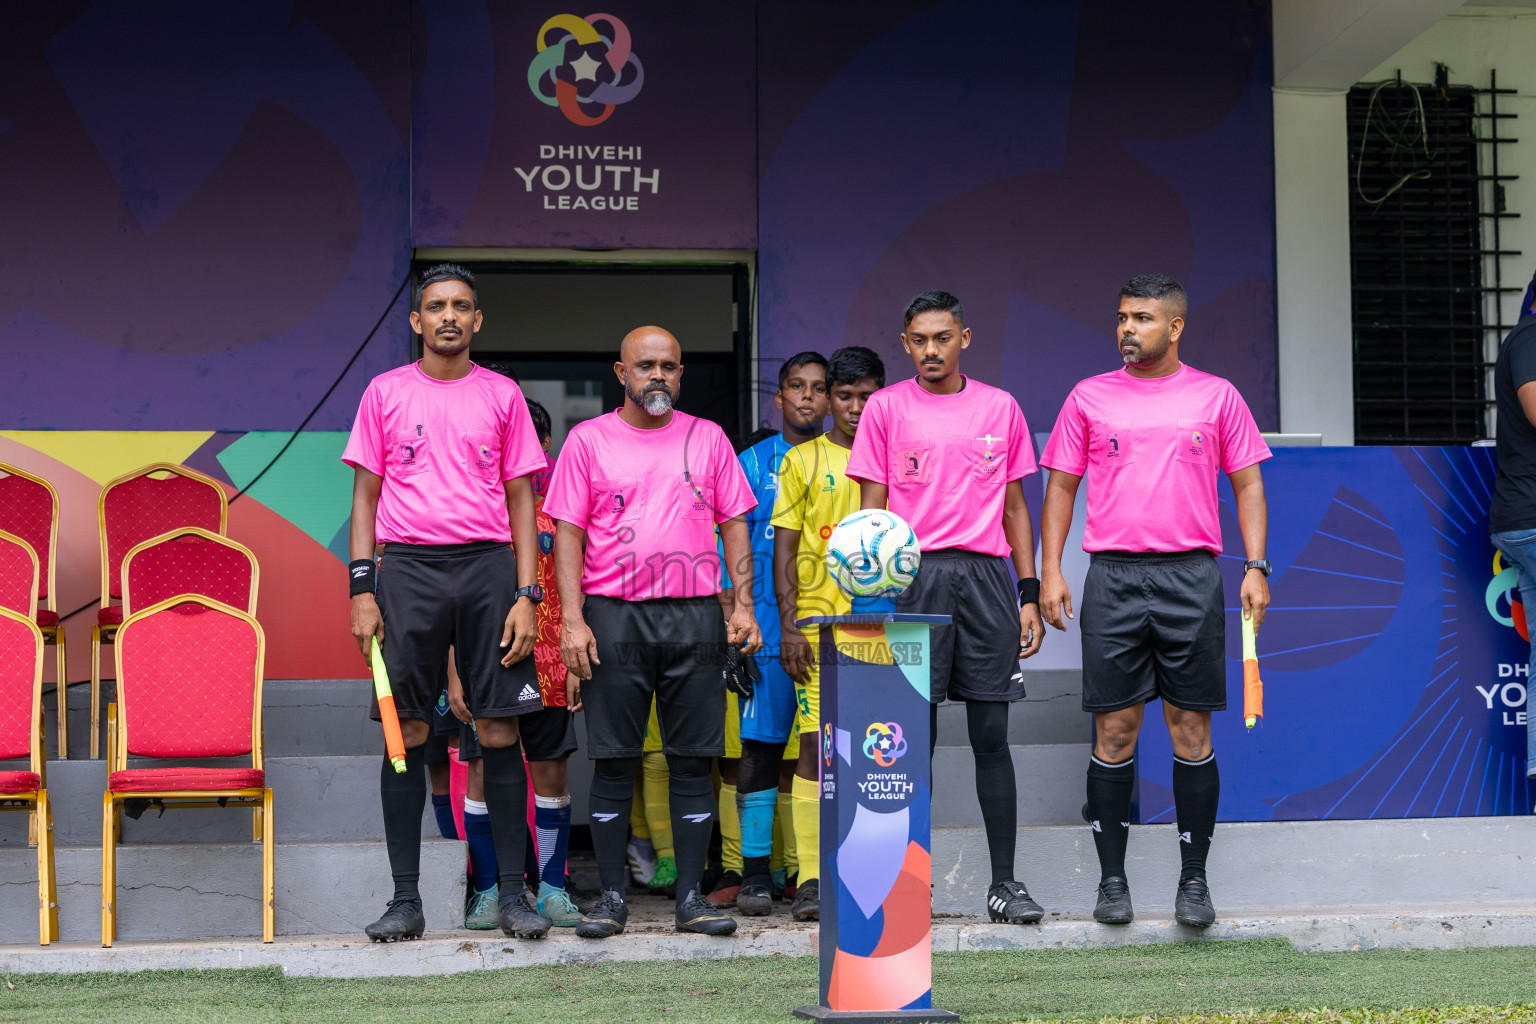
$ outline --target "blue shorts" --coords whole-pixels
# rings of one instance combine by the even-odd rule
[[[795,730],[797,703],[794,682],[784,671],[777,655],[768,656],[759,654],[756,659],[762,678],[755,683],[753,700],[741,703],[741,738],[765,742],[780,743],[786,742]]]

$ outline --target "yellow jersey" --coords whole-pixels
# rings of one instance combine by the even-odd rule
[[[826,564],[826,551],[833,528],[845,517],[860,507],[860,484],[846,475],[851,450],[837,446],[823,435],[790,449],[780,464],[779,488],[771,520],[774,529],[792,529],[800,532],[796,569],[798,584],[797,617],[849,614],[852,600],[831,577]]]

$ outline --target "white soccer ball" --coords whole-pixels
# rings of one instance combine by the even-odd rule
[[[901,517],[887,510],[866,509],[853,512],[839,522],[830,535],[826,556],[828,571],[844,593],[856,597],[875,597],[899,594],[913,582],[920,566],[919,542],[912,529]]]

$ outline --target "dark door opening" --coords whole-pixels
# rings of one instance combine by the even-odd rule
[[[472,358],[479,364],[509,367],[527,396],[545,406],[552,419],[554,454],[574,424],[621,406],[624,394],[613,369],[622,336],[637,326],[657,324],[679,337],[685,366],[678,409],[717,422],[735,442],[752,431],[750,273],[746,264],[677,265],[673,264],[620,265],[459,260],[474,273],[485,322],[472,347]],[[416,261],[417,272],[437,261]]]

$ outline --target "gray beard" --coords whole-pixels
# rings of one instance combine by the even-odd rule
[[[637,393],[626,383],[625,387],[626,395],[646,412],[649,416],[661,416],[674,408],[676,396],[669,391],[653,390]]]

